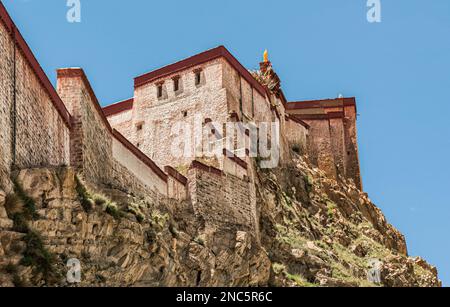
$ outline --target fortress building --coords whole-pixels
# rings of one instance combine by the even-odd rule
[[[171,129],[175,122],[193,122],[195,116],[201,114],[204,120],[221,123],[233,121],[253,123],[276,122],[280,123],[281,143],[286,146],[280,146],[282,162],[286,156],[286,149],[294,147],[299,148],[309,155],[313,163],[335,178],[339,176],[353,179],[357,185],[361,187],[359,168],[356,132],[356,104],[354,98],[343,98],[313,101],[288,102],[281,89],[280,80],[273,69],[266,51],[258,73],[250,73],[224,46],[215,48],[135,78],[134,98],[102,108],[110,124],[160,166],[169,165],[180,167],[192,163],[192,157],[175,157],[171,154],[170,145],[176,137]],[[234,148],[235,153],[245,152],[244,148]]]
[[[260,160],[262,156],[253,156],[255,135],[257,145],[270,147],[270,160],[277,151],[276,167],[288,165],[294,152],[307,156],[311,163],[324,171],[330,177],[351,179],[362,190],[358,156],[356,125],[356,105],[354,97],[312,101],[288,102],[281,88],[281,83],[266,53],[258,71],[250,73],[223,45],[135,78],[133,98],[102,108],[87,77],[81,68],[66,68],[57,70],[57,88],[52,85],[4,7],[0,2],[0,189],[11,193],[13,186],[12,177],[15,170],[31,168],[70,166],[86,181],[118,189],[158,201],[162,199],[190,200],[197,213],[212,223],[229,223],[251,228],[258,227],[254,162]],[[200,126],[201,135],[205,134],[209,137],[198,142],[196,132],[182,138],[183,144],[177,144],[176,124]],[[271,130],[268,141],[261,138],[264,124],[275,124],[277,129]],[[213,142],[218,149],[214,157],[202,155]],[[193,155],[174,155],[174,149],[186,148]],[[225,129],[232,122],[236,130]]]

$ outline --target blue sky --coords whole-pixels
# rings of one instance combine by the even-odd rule
[[[450,113],[450,0],[382,0],[382,22],[377,24],[368,23],[366,17],[366,0],[295,0],[289,1],[243,0],[215,1],[209,0],[169,1],[132,0],[128,1],[82,0],[82,23],[73,24],[66,22],[66,0],[2,0],[43,67],[54,83],[56,68],[77,66],[84,68],[102,105],[132,97],[133,77],[199,52],[224,44],[247,68],[257,68],[264,49],[268,49],[272,63],[282,79],[284,92],[289,100],[316,99],[334,97],[341,93],[347,96],[356,96],[360,115],[358,125],[361,162],[365,190],[386,215],[389,221],[406,235],[411,255],[421,255],[438,268],[445,285],[450,285],[450,196],[450,131],[448,118]]]

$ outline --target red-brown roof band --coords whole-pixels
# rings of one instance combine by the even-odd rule
[[[39,81],[49,96],[52,103],[62,118],[66,126],[70,129],[72,125],[70,124],[72,123],[71,116],[67,109],[65,105],[59,96],[43,70],[26,42],[18,29],[1,1],[0,2],[0,18],[2,22],[11,36],[14,40],[19,50],[23,55],[37,77]]]
[[[126,100],[110,105],[107,106],[103,108],[103,112],[105,115],[107,117],[126,111],[132,110],[134,102],[133,98]]]
[[[342,106],[353,106],[356,108],[356,97],[350,97],[348,98],[325,99],[320,100],[298,101],[294,102],[290,102],[285,105],[287,111],[288,110],[308,109],[313,108],[332,108]]]
[[[223,155],[225,156],[243,168],[247,170],[248,167],[247,162],[246,162],[238,157],[233,153],[227,149],[225,147],[223,150]]]
[[[164,169],[167,174],[175,179],[183,185],[186,186],[188,183],[188,179],[184,176],[180,174],[177,170],[170,166],[166,166]]]
[[[301,120],[321,120],[340,119],[345,118],[345,116],[344,112],[329,112],[331,113],[321,114],[299,114],[291,115],[291,118],[293,118]]]
[[[266,90],[230,52],[223,46],[220,46],[213,49],[206,51],[183,60],[148,73],[135,78],[135,88],[152,82],[156,80],[187,69],[200,65],[218,58],[225,58],[231,66],[238,71],[241,76],[264,97],[266,96]]]
[[[217,168],[210,166],[207,165],[197,160],[193,160],[191,165],[190,168],[191,169],[197,169],[214,174],[221,176],[225,175],[223,174],[225,173],[221,170]]]

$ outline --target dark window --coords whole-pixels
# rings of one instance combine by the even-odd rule
[[[183,113],[183,117],[187,117],[188,113],[189,112],[185,111]]]
[[[138,124],[137,127],[137,131],[141,131],[143,128],[143,124]]]
[[[140,148],[140,143],[137,143],[137,148]]]
[[[163,85],[158,85],[157,92],[157,97],[160,98],[163,96]]]
[[[196,71],[195,74],[195,84],[198,85],[201,83],[201,71]]]
[[[176,93],[179,89],[179,78],[176,78],[173,80],[174,84],[174,90]]]

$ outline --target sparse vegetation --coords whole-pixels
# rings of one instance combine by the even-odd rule
[[[336,212],[338,209],[337,205],[333,202],[329,201],[327,201],[327,214],[330,219],[331,219],[335,216]]]
[[[139,223],[140,223],[144,222],[145,218],[145,216],[142,212],[140,206],[137,204],[130,204],[128,207],[128,212],[132,213],[136,218]]]
[[[113,202],[109,202],[105,204],[105,212],[110,215],[115,219],[118,220],[122,217],[123,217],[123,214],[119,209],[117,204]]]
[[[280,274],[285,271],[285,266],[283,264],[277,263],[273,263],[272,266],[273,270],[275,274]]]
[[[39,219],[39,215],[37,214],[36,205],[33,199],[28,196],[18,182],[14,180],[14,194],[8,195],[5,206],[8,212],[12,213],[12,215],[20,214],[24,219],[35,220]]]
[[[58,275],[56,271],[55,266],[56,259],[54,255],[47,250],[44,246],[42,239],[39,234],[33,231],[29,230],[27,234],[24,238],[24,242],[26,243],[26,248],[23,254],[23,257],[20,263],[21,265],[29,267],[33,267],[35,274],[42,274],[42,278],[49,284],[56,282]]]
[[[155,225],[159,226],[161,229],[165,228],[169,219],[169,218],[168,214],[161,214],[161,212],[157,210],[154,210],[151,215],[152,224]]]
[[[318,287],[318,285],[308,282],[303,276],[296,274],[290,274],[286,272],[286,277],[290,280],[294,282],[298,287]]]
[[[96,206],[103,206],[110,201],[104,196],[99,194],[94,194],[92,198]]]
[[[201,236],[197,236],[193,241],[198,244],[202,246],[205,246],[205,241],[203,237]]]
[[[91,212],[94,206],[94,201],[90,198],[89,194],[79,178],[77,176],[75,177],[76,183],[76,189],[82,208],[83,206],[84,211],[88,213]]]

